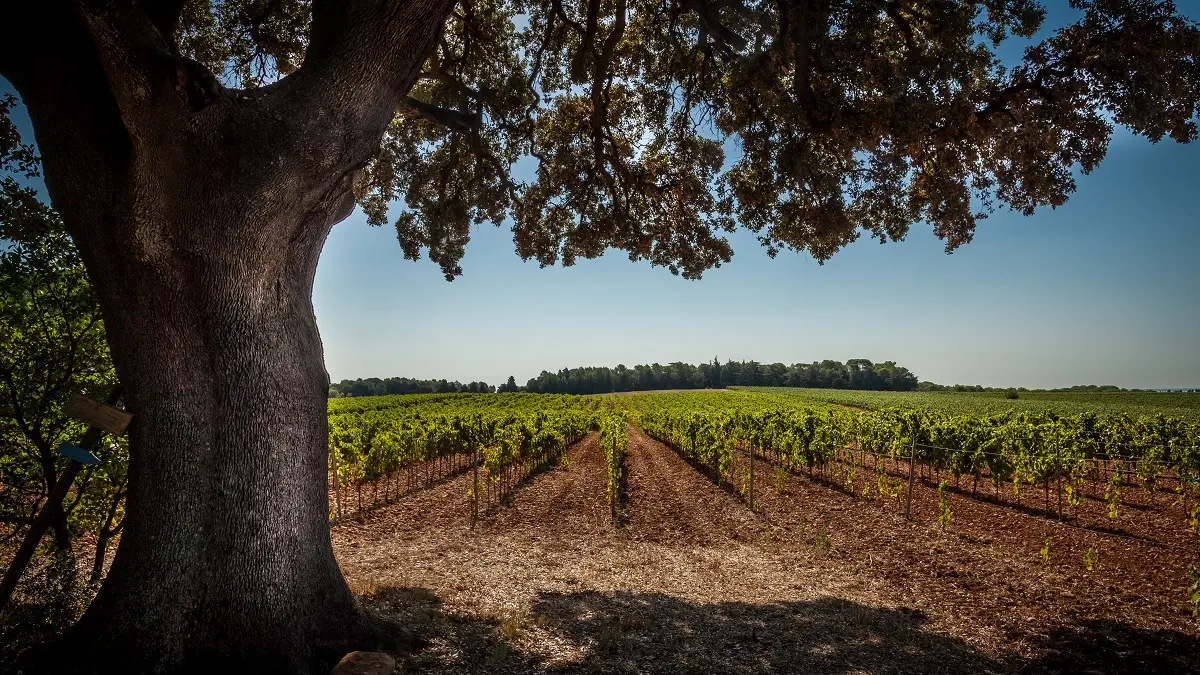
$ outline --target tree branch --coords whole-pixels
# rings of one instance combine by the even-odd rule
[[[404,106],[409,91],[434,47],[455,0],[313,0],[309,42],[301,69],[269,88],[278,99],[277,107],[292,110],[302,119],[308,119],[316,132],[325,134],[331,126],[343,130],[340,145],[328,148],[330,164],[351,168],[364,165],[378,152],[379,142],[397,110]]]
[[[3,377],[9,393],[9,397],[13,415],[13,419],[26,438],[35,443],[35,436],[24,418],[22,408],[20,404],[21,398],[18,387],[12,376],[11,371],[3,371]]]
[[[404,109],[402,112],[411,116],[419,117],[446,127],[454,131],[468,131],[481,126],[482,122],[480,113],[468,113],[444,108],[418,100],[410,96],[406,96],[403,102]]]
[[[461,94],[469,98],[477,100],[482,98],[481,93],[473,88],[467,85],[450,73],[444,69],[435,49],[429,60],[431,70],[422,76],[430,78],[448,85]]]
[[[585,81],[587,61],[587,57],[592,55],[598,23],[600,0],[589,0],[585,27],[580,46],[572,62],[571,71],[572,82],[581,83]]]
[[[581,36],[586,32],[583,26],[579,23],[573,20],[568,17],[560,0],[552,0],[552,8],[555,15],[565,24]]]
[[[615,183],[606,168],[608,156],[604,148],[605,133],[609,100],[607,94],[612,75],[609,71],[609,66],[614,54],[616,46],[623,36],[626,25],[627,0],[617,0],[614,24],[602,47],[602,52],[595,58],[591,87],[593,164],[590,172],[590,180],[594,180],[597,171],[603,176],[610,187]]]
[[[738,51],[744,50],[748,45],[748,40],[727,27],[720,20],[718,16],[718,10],[722,6],[705,0],[680,0],[679,8],[686,11],[695,11],[703,27],[717,42],[726,47]]]
[[[1008,106],[1023,92],[1032,91],[1038,94],[1043,100],[1054,102],[1055,98],[1053,94],[1046,86],[1046,79],[1052,76],[1057,77],[1065,77],[1074,73],[1076,67],[1072,64],[1057,64],[1041,68],[1032,80],[1026,79],[1016,82],[1000,90],[992,100],[987,103],[983,109],[976,111],[976,122],[987,122],[993,115],[1003,112],[1009,113]],[[1060,70],[1064,65],[1067,70]]]
[[[109,0],[78,0],[79,13],[96,47],[96,53],[118,107],[119,113],[132,138],[149,142],[158,127],[157,120],[165,114],[173,117],[185,111],[184,106],[194,111],[206,106],[221,88],[214,78],[204,79],[202,67],[196,73],[197,64],[185,65],[185,61],[175,55],[171,42],[152,21],[146,5],[120,3]]]
[[[141,4],[144,6],[146,14],[152,24],[159,32],[163,40],[174,49],[175,43],[175,35],[186,0],[142,0]]]
[[[69,506],[65,506],[65,499],[63,505],[60,505],[61,512],[64,519],[70,516],[76,508],[81,502],[95,472],[97,465],[89,465],[84,469],[82,480],[76,479],[75,483],[76,487],[75,497]]]
[[[904,35],[905,43],[908,50],[912,51],[916,51],[914,32],[911,22],[900,12],[900,6],[886,0],[878,0],[879,4],[887,15],[900,28]]]

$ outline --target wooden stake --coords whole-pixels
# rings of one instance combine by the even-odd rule
[[[343,510],[340,489],[340,485],[338,465],[338,455],[339,453],[335,447],[333,454],[333,486],[335,494],[335,501],[336,517],[339,521],[343,516]]]
[[[916,439],[914,430],[912,445],[910,452],[910,469],[908,479],[908,486],[906,502],[905,515],[906,519],[911,519],[911,506],[915,469],[915,459]]]
[[[472,492],[473,499],[472,502],[472,527],[473,529],[478,518],[479,504],[479,461],[478,462],[479,455],[478,448],[474,448],[472,452],[473,487]]]
[[[750,454],[749,485],[749,505],[752,512],[754,511],[754,479],[755,457],[755,450],[752,443],[749,448]]]
[[[1061,444],[1056,444],[1057,481],[1058,503],[1058,519],[1061,523],[1063,519],[1062,488],[1062,471],[1061,448]]]

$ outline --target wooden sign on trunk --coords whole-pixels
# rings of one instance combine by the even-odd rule
[[[116,435],[123,433],[131,420],[132,415],[107,404],[100,402],[78,393],[73,393],[64,408],[64,412],[69,416]]]

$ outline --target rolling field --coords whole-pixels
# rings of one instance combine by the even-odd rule
[[[1200,393],[1090,392],[1021,392],[1018,399],[1005,399],[1005,392],[901,392],[790,388],[786,387],[737,387],[734,389],[768,394],[788,399],[837,404],[871,410],[893,407],[940,411],[949,413],[983,415],[1014,411],[1074,415],[1089,411],[1107,414],[1125,414],[1133,416],[1150,416],[1158,414],[1200,424]]]
[[[1061,419],[1045,415],[991,416],[914,409],[867,411],[770,392],[649,392],[611,398],[518,394],[367,398],[331,404],[331,478],[341,484],[332,535],[338,560],[351,586],[369,608],[414,630],[422,648],[398,652],[405,673],[1158,673],[1194,672],[1200,657],[1198,538],[1200,530],[1200,455],[1191,451],[1197,428],[1108,414]],[[1123,428],[1121,453],[1110,453],[1108,425]]]

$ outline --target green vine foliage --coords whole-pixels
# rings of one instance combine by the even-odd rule
[[[1110,517],[1118,517],[1123,488],[1131,476],[1151,482],[1166,474],[1179,477],[1179,498],[1186,500],[1200,488],[1200,426],[1160,415],[1137,416],[1088,412],[1076,415],[1024,411],[985,415],[912,409],[853,410],[835,405],[753,391],[735,391],[723,393],[694,392],[629,396],[624,402],[636,415],[636,423],[650,435],[730,484],[738,486],[744,477],[731,472],[738,449],[751,447],[778,466],[790,471],[802,470],[831,477],[850,488],[858,463],[874,464],[879,498],[901,498],[904,484],[884,471],[884,460],[906,463],[915,448],[917,462],[935,473],[949,472],[956,484],[962,477],[991,479],[997,490],[1006,483],[1021,497],[1029,486],[1041,486],[1047,495],[1062,484],[1067,506],[1079,506],[1084,500],[1083,483],[1107,471],[1105,496]]]
[[[952,519],[952,514],[947,494],[947,481],[940,481],[938,488],[938,493],[939,499],[938,503],[939,513],[939,526],[944,530],[950,523]]]
[[[607,480],[607,491],[613,519],[616,519],[619,506],[621,485],[624,478],[625,464],[625,456],[628,444],[628,417],[624,409],[602,414],[597,422],[598,430],[598,441],[605,457]]]
[[[354,491],[359,502],[363,486],[373,486],[372,501],[381,488],[387,500],[402,473],[421,467],[424,479],[436,478],[449,471],[464,470],[477,461],[483,474],[483,487],[487,494],[504,495],[523,477],[557,460],[568,446],[582,438],[595,424],[597,406],[592,398],[554,395],[520,394],[467,394],[424,395],[420,394],[336,399],[329,402],[329,465],[336,468],[339,489]],[[335,517],[343,515],[350,509],[334,504]]]

